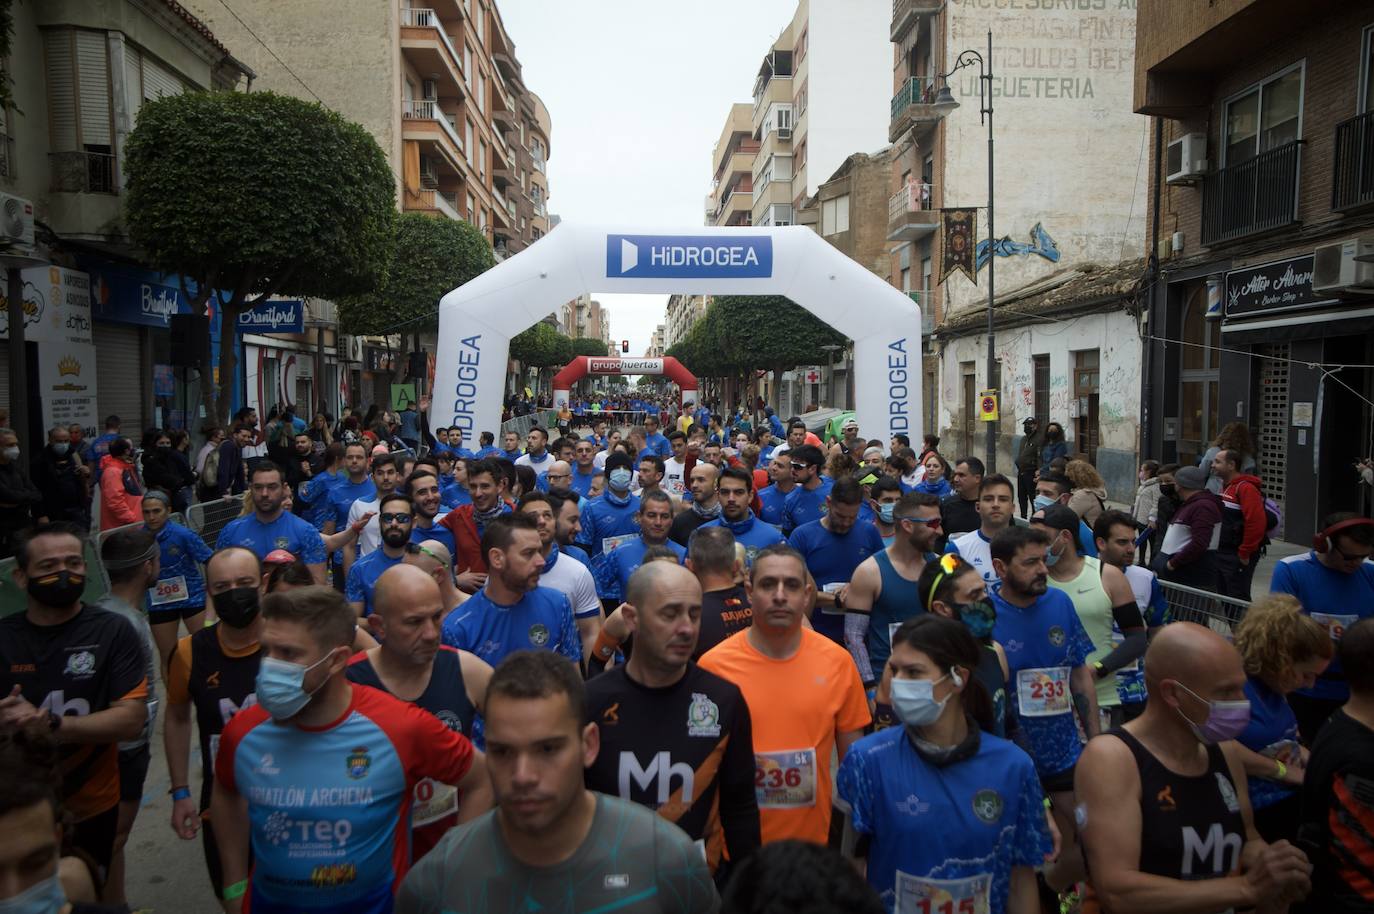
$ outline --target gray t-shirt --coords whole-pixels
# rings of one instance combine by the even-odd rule
[[[715,914],[720,904],[701,849],[678,828],[649,809],[614,797],[596,794],[597,806],[593,825],[579,849],[564,862],[546,867],[530,867],[517,860],[506,847],[493,811],[451,831],[408,873],[396,899],[395,914],[525,914],[532,911],[554,914],[613,910],[618,914]]]
[[[143,644],[148,689],[147,708],[147,719],[144,729],[135,740],[120,742],[118,747],[121,751],[139,748],[149,742],[156,719],[158,704],[155,685],[157,681],[157,652],[146,613],[110,593],[92,605],[97,608],[123,616],[133,625]]]

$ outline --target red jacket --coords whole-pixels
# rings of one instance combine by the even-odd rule
[[[488,572],[488,566],[480,545],[481,539],[474,515],[474,505],[470,503],[458,507],[446,513],[439,523],[452,532],[455,540],[456,552],[453,557],[455,574],[470,571],[484,574]],[[513,504],[507,500],[506,506],[513,509]]]
[[[1261,546],[1265,536],[1267,522],[1260,478],[1250,474],[1238,474],[1222,491],[1223,512],[1239,510],[1243,518],[1243,530],[1237,552],[1240,558],[1248,562]]]
[[[104,460],[100,481],[100,525],[102,531],[143,521],[142,510],[143,490],[132,464],[121,459],[109,458]]]

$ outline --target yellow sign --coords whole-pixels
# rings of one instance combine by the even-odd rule
[[[979,417],[981,421],[990,422],[997,421],[999,417],[997,391],[991,389],[979,391]]]

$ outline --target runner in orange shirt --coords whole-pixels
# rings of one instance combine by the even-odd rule
[[[756,789],[763,843],[792,838],[827,844],[832,808],[832,749],[841,761],[872,719],[857,670],[845,649],[801,624],[814,603],[815,589],[799,553],[783,543],[762,549],[755,558],[747,586],[754,614],[751,626],[727,639],[701,657],[699,666],[736,684],[744,694],[752,718]]]

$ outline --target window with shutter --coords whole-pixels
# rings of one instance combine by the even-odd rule
[[[106,37],[104,32],[75,31],[75,45],[78,67],[78,90],[80,142],[89,151],[109,152],[112,142],[110,99],[110,85]]]
[[[183,92],[184,88],[179,78],[170,70],[150,58],[145,57],[143,61],[143,83],[144,99],[149,100]]]
[[[49,102],[48,108],[52,147],[57,152],[77,150],[77,109],[75,89],[75,64],[71,29],[45,32],[45,43]]]
[[[124,53],[124,69],[125,97],[133,107],[133,113],[136,114],[146,96],[143,94],[142,59],[140,52],[134,47],[126,43]]]

